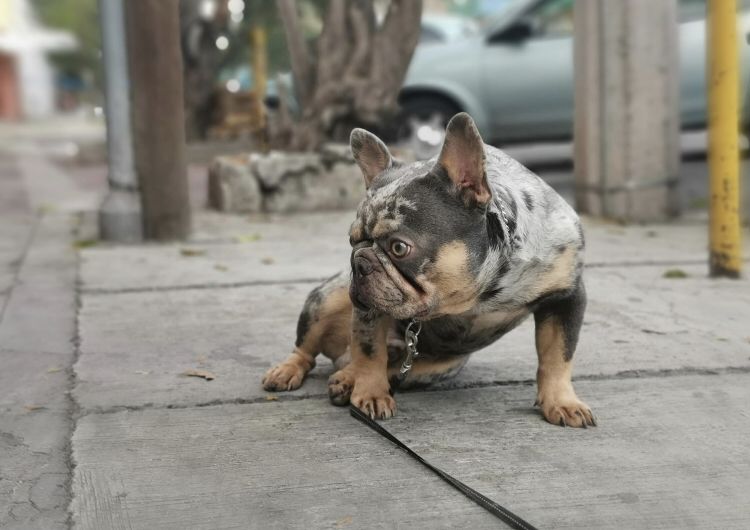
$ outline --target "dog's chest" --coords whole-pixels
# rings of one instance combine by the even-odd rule
[[[425,322],[419,338],[419,349],[427,357],[442,357],[468,354],[474,352],[491,344],[521,323],[529,314],[528,308],[522,308],[497,310],[483,313],[471,313],[463,315],[442,317]]]

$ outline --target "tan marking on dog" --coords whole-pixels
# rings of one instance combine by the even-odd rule
[[[363,224],[361,220],[357,219],[351,225],[349,234],[351,241],[358,242],[364,239]]]
[[[444,374],[463,364],[467,361],[468,354],[465,355],[434,361],[433,360],[419,359],[414,363],[412,368],[408,373],[406,378],[402,384],[408,385],[411,380],[426,376],[436,376]],[[388,373],[389,378],[396,376],[400,373],[401,363],[388,368]]]
[[[385,236],[398,230],[401,225],[399,221],[392,219],[384,219],[380,214],[379,217],[371,231],[372,238],[376,239],[381,238]]]
[[[330,292],[322,302],[317,314],[317,320],[311,324],[299,347],[295,347],[291,355],[283,362],[267,371],[263,379],[263,385],[266,390],[293,390],[300,387],[307,373],[316,366],[315,355],[322,353],[334,361],[346,353],[351,336],[350,326],[352,307],[347,288],[340,287]]]
[[[529,300],[532,300],[547,293],[559,290],[569,289],[573,284],[577,259],[577,250],[572,246],[568,246],[564,252],[559,255],[548,272],[540,276],[538,280],[530,286],[528,293]]]
[[[584,427],[596,424],[590,408],[578,398],[573,388],[571,379],[572,367],[572,361],[565,361],[565,339],[564,330],[557,317],[551,316],[536,326],[536,343],[538,358],[537,382],[538,386],[537,402],[546,420],[553,424],[577,427]]]
[[[471,334],[478,334],[484,331],[498,328],[509,325],[524,318],[529,315],[528,309],[524,307],[512,310],[498,311],[480,314],[475,317],[472,323]]]
[[[473,282],[468,269],[468,253],[465,243],[457,240],[444,245],[439,251],[434,263],[425,275],[427,282],[432,285],[439,302],[436,312],[440,314],[459,314],[469,310],[477,304],[478,288]]]

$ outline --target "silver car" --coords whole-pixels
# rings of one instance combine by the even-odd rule
[[[478,35],[449,42],[418,46],[399,97],[403,112],[398,137],[421,156],[429,156],[442,141],[442,131],[447,119],[458,111],[467,111],[474,117],[484,137],[493,143],[571,139],[573,127],[573,0],[517,0],[512,2]],[[680,105],[683,128],[700,128],[706,125],[705,64],[705,2],[701,0],[680,0]],[[750,31],[750,1],[741,0],[740,29],[743,40]],[[743,79],[747,79],[750,48],[745,44],[742,48]]]

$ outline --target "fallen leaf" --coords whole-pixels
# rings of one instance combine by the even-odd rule
[[[63,370],[63,368],[59,367],[50,367],[49,369],[48,367],[47,373],[55,373],[59,372]]]
[[[275,261],[273,257],[265,257],[261,259],[261,263],[265,265],[270,265],[274,263]]]
[[[670,269],[665,271],[663,275],[664,278],[673,279],[683,279],[688,277],[687,273],[681,269]]]
[[[73,247],[76,249],[82,249],[92,247],[98,244],[98,241],[93,239],[86,239],[82,240],[77,240],[73,243]]]
[[[352,524],[353,520],[353,516],[345,516],[335,522],[335,526],[340,528],[341,527],[346,526]]]
[[[214,267],[215,270],[221,271],[223,272],[228,271],[228,267],[224,265],[220,264],[215,264]]]
[[[261,235],[257,233],[250,234],[246,234],[240,235],[234,237],[234,241],[240,243],[244,243],[253,242],[257,241],[261,239]]]
[[[266,401],[278,401],[278,397],[274,395],[266,395],[265,398]]]
[[[42,410],[46,408],[45,406],[31,404],[29,405],[25,405],[24,408],[27,412],[33,412],[38,410]]]
[[[215,374],[205,370],[197,369],[189,369],[179,374],[183,376],[203,378],[207,381],[211,381],[216,378]]]
[[[202,256],[206,254],[206,251],[201,249],[182,248],[179,253],[183,256],[187,257],[191,257]]]

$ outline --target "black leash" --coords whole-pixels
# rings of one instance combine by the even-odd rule
[[[416,453],[364,413],[352,405],[349,410],[352,416],[383,436],[425,466],[477,504],[494,515],[512,528],[518,530],[537,530],[534,526],[517,516],[512,512],[451,476],[447,473],[431,464]]]

